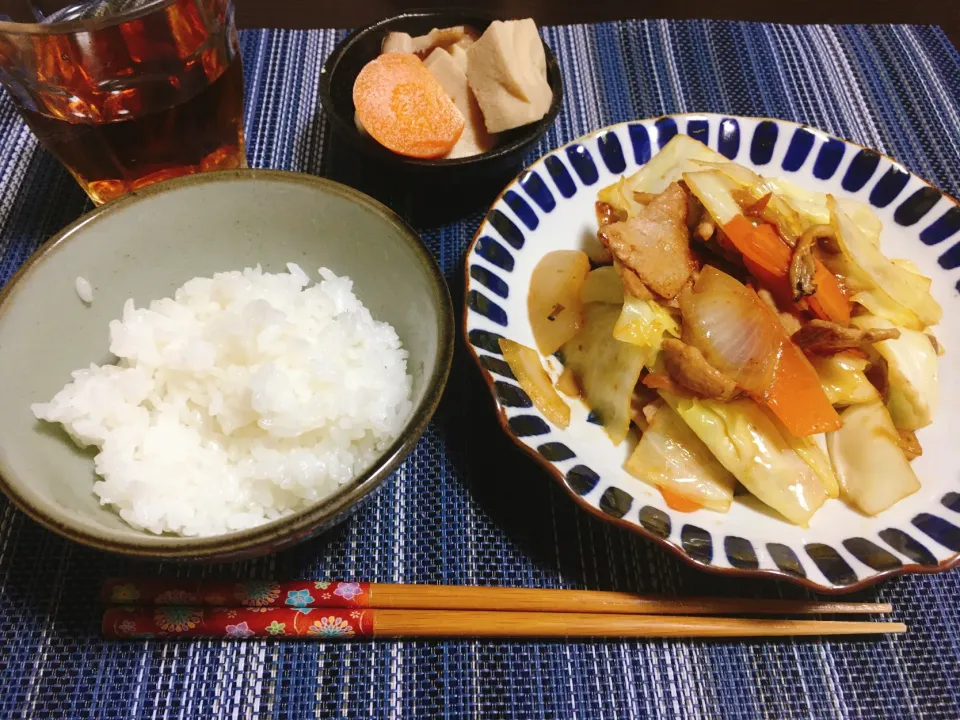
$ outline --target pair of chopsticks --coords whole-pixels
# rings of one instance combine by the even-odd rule
[[[817,635],[873,635],[906,632],[904,623],[729,617],[723,615],[757,615],[882,614],[892,612],[890,604],[723,598],[686,598],[640,595],[616,592],[518,588],[381,584],[312,580],[285,582],[187,581],[156,579],[110,579],[103,584],[101,599],[110,606],[104,611],[102,631],[110,639],[171,638],[254,638],[335,640],[377,638],[499,638],[604,637],[608,638],[729,637],[771,637]]]

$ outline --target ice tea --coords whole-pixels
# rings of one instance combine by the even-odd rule
[[[5,34],[0,27],[0,78],[10,91],[28,125],[47,148],[64,163],[97,205],[159,180],[202,171],[245,166],[243,131],[243,79],[232,5],[228,0],[170,0],[140,5],[131,13],[126,2],[121,21],[111,23],[109,4],[83,5],[83,10],[95,9],[107,17],[81,21],[105,23],[95,28],[66,31],[76,22],[62,14],[53,17],[49,33]]]

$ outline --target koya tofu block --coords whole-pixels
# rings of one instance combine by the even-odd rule
[[[552,91],[547,81],[545,52],[534,21],[530,18],[516,21],[494,21],[483,34],[467,51],[467,78],[483,113],[486,129],[492,133],[513,129],[539,120],[547,113],[552,101]]]

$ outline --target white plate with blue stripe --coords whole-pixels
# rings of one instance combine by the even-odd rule
[[[537,160],[502,192],[478,230],[466,258],[465,336],[498,406],[502,428],[524,449],[537,459],[585,509],[604,519],[643,533],[700,568],[712,571],[786,579],[823,592],[847,592],[899,573],[943,571],[960,562],[960,454],[954,449],[955,428],[960,427],[960,367],[960,326],[952,319],[960,310],[960,209],[956,201],[880,153],[788,121],[692,113],[624,123],[593,132]],[[574,407],[568,429],[551,426],[517,384],[501,356],[497,340],[502,337],[535,347],[525,304],[532,270],[547,251],[582,248],[597,231],[594,206],[598,189],[636,171],[677,133],[686,133],[760,174],[789,179],[804,187],[869,203],[884,225],[880,246],[888,256],[910,258],[932,281],[932,292],[945,311],[936,335],[948,351],[940,363],[941,404],[933,424],[917,433],[925,452],[913,464],[923,488],[876,517],[865,517],[838,500],[828,500],[805,529],[794,525],[756,503],[738,496],[726,515],[705,509],[686,514],[669,508],[656,488],[629,475],[623,468],[627,449],[614,447],[583,407]]]

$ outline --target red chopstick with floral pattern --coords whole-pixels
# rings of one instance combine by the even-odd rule
[[[848,622],[811,620],[774,620],[747,618],[496,611],[398,610],[380,609],[336,610],[316,608],[228,608],[157,606],[150,608],[123,606],[106,609],[102,624],[103,635],[110,639],[175,639],[208,638],[244,640],[258,638],[287,639],[348,640],[377,638],[562,637],[760,637],[812,635],[872,635],[904,632],[906,628],[902,623]]]
[[[250,639],[255,638],[295,638],[341,640],[368,638],[373,636],[373,610],[323,610],[316,608],[280,608],[258,607],[239,608],[219,607],[188,607],[171,605],[151,607],[120,606],[108,608],[103,615],[102,634],[109,639],[196,638]]]
[[[188,580],[153,578],[138,579],[110,578],[102,584],[101,601],[108,604],[149,606],[158,605],[265,608],[289,609],[294,608],[356,608],[370,606],[372,584],[366,583],[318,580],[298,580],[285,582],[263,581],[248,581]]]
[[[813,634],[822,623],[806,621],[768,621],[695,617],[728,614],[795,614],[886,613],[892,610],[889,604],[723,598],[693,598],[638,595],[618,592],[551,589],[388,584],[320,580],[272,581],[150,579],[108,579],[102,587],[102,600],[110,606],[103,618],[103,632],[108,638],[182,637],[250,638],[255,637],[294,637],[340,639],[371,637],[497,636],[502,637],[573,635],[640,637],[668,637],[686,633],[731,636],[755,633],[770,634],[777,623],[791,631],[786,634]],[[891,626],[874,623],[826,623],[835,632],[879,632]]]

